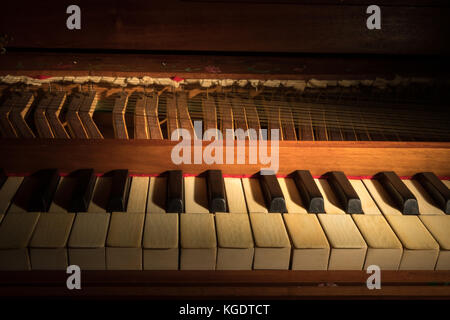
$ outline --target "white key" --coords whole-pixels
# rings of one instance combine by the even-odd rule
[[[23,180],[23,177],[8,177],[4,184],[0,190],[0,224],[9,207],[10,206],[15,194]]]
[[[330,251],[330,246],[323,230],[315,214],[293,214],[289,213],[283,215],[284,221],[292,243],[292,261],[291,266],[292,270],[327,270]]]
[[[206,179],[202,177],[184,177],[185,207],[186,213],[209,213],[208,205],[207,192],[207,188]]]
[[[308,213],[302,202],[300,194],[296,186],[295,181],[291,178],[277,178],[284,196],[288,213]]]
[[[247,209],[244,192],[242,185],[241,178],[235,178],[225,177],[224,180],[225,188],[227,197],[228,207],[230,213],[247,213]]]
[[[216,264],[217,248],[216,233],[213,214],[206,214],[193,213],[189,214],[181,214],[180,217],[180,252],[180,270],[215,270]]]
[[[254,262],[253,269],[264,269],[285,270],[289,269],[291,246],[288,235],[285,228],[281,214],[277,213],[250,213],[250,218],[255,244]]]
[[[178,214],[174,213],[166,214],[151,213],[146,215],[143,239],[143,270],[177,270],[179,263],[179,250],[178,246],[179,238],[179,219]]]
[[[146,213],[146,205],[148,193],[149,185],[149,177],[132,177],[127,206],[127,212],[133,212]]]
[[[166,201],[166,194],[167,190],[166,177],[152,177],[150,179],[148,196],[147,203],[147,208],[146,213],[165,213]]]
[[[28,250],[29,243],[39,218],[39,213],[29,212],[21,212],[19,213],[8,213],[3,220],[0,226],[0,270],[30,270],[31,268],[30,260]]]
[[[249,214],[250,213],[266,213],[268,212],[258,179],[254,178],[242,178],[242,184],[244,191],[246,201]]]
[[[341,209],[338,198],[336,196],[333,192],[327,180],[325,179],[314,179],[323,197],[324,201],[324,208],[326,213],[329,214],[346,214],[344,210]]]
[[[403,181],[408,188],[413,194],[416,197],[419,208],[420,215],[445,215],[445,213],[436,205],[431,197],[417,180],[409,180],[405,179]],[[450,229],[449,232],[450,234]]]
[[[422,222],[429,231],[440,246],[440,250],[437,262],[434,270],[450,270],[450,215],[438,215],[434,216],[428,215],[421,215],[420,218]]]
[[[318,218],[329,241],[331,248],[328,270],[361,270],[363,267],[367,249],[367,246],[363,238],[351,217],[349,214],[340,215],[330,214],[317,214]]]
[[[251,270],[252,268],[254,252],[254,246],[249,219],[248,215],[231,213],[216,213],[215,218],[216,224],[218,248],[216,270]]]

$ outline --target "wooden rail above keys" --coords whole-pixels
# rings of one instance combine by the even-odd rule
[[[269,165],[249,164],[248,157],[248,142],[246,142],[246,164],[214,164],[185,164],[175,165],[171,158],[172,149],[179,141],[153,140],[84,139],[80,140],[38,139],[9,140],[5,139],[0,141],[0,148],[8,157],[0,157],[0,165],[6,172],[21,173],[33,172],[43,168],[55,167],[64,172],[70,172],[81,167],[92,168],[97,172],[105,172],[124,167],[129,168],[131,174],[159,174],[168,170],[179,170],[191,174],[199,174],[209,169],[218,169],[229,175],[253,175]],[[434,172],[438,176],[450,176],[450,142],[371,142],[341,141],[279,141],[279,166],[278,175],[288,174],[300,168],[309,169],[312,175],[321,175],[330,169],[342,171],[351,176],[364,176],[387,170],[394,171],[400,176],[411,176],[417,172],[428,171]]]
[[[382,271],[382,287],[378,290],[369,290],[366,285],[368,274],[364,271],[282,271],[264,270],[240,271],[83,271],[83,290],[67,290],[66,283],[67,275],[64,271],[44,271],[0,272],[0,296],[15,297],[27,296],[85,298],[118,297],[162,298],[170,299],[191,298],[252,298],[281,299],[328,298],[335,297],[374,299],[385,298],[450,298],[450,271]]]

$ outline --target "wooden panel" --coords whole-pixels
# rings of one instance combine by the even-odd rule
[[[94,168],[98,172],[105,172],[128,166],[131,174],[159,174],[168,170],[182,170],[187,173],[198,174],[207,169],[220,169],[226,174],[246,175],[256,173],[265,165],[255,164],[231,165],[225,164],[221,165],[213,164],[208,166],[191,164],[174,165],[171,159],[171,150],[178,142],[155,140],[133,140],[125,141],[108,139],[96,140],[63,141],[58,139],[46,140],[41,139],[9,141],[4,139],[0,141],[0,148],[9,156],[0,158],[0,166],[8,172],[31,172],[39,169],[53,167],[59,168],[63,172],[70,172],[80,168],[80,164],[88,168]],[[372,175],[384,170],[393,170],[401,176],[411,176],[418,172],[431,171],[440,176],[450,176],[450,148],[448,143],[388,142],[327,142],[279,141],[279,166],[278,174],[288,174],[297,169],[299,162],[314,175],[321,175],[329,169],[344,171],[347,175],[362,176]]]
[[[93,3],[85,0],[78,3],[83,10],[83,26],[89,29],[89,34],[68,30],[60,17],[60,13],[65,11],[67,5],[54,0],[43,5],[30,5],[27,10],[21,10],[21,3],[13,2],[5,4],[0,18],[3,22],[3,32],[12,38],[9,45],[15,47],[126,49],[131,50],[187,50],[265,52],[353,53],[424,54],[449,52],[445,31],[450,29],[448,7],[423,7],[419,10],[409,4],[402,6],[382,6],[382,30],[369,30],[366,26],[366,6],[337,3],[317,6],[304,4],[288,5],[284,3],[208,3],[176,0],[129,4],[121,2],[112,3],[105,0]],[[105,12],[104,7],[110,8]]]
[[[209,56],[204,55],[158,54],[135,54],[131,53],[116,55],[105,53],[75,53],[53,52],[20,52],[8,51],[8,55],[3,55],[0,61],[0,75],[36,76],[36,74],[44,74],[50,76],[81,76],[142,77],[146,76],[167,78],[175,75],[187,79],[265,79],[308,80],[312,78],[329,79],[360,79],[365,80],[379,77],[391,79],[398,75],[405,77],[445,77],[448,72],[446,68],[441,67],[446,64],[446,58],[437,56],[429,59],[421,57],[387,56],[357,56],[325,55],[278,56],[257,55],[233,56],[216,55],[214,65],[222,71],[218,73],[206,71],[210,65]],[[160,61],[165,61],[168,66],[162,66]],[[298,73],[298,66],[302,67],[303,71]],[[67,64],[69,60],[77,63]],[[24,66],[18,70],[17,65]],[[192,72],[191,69],[200,71]],[[96,68],[92,69],[93,64]]]
[[[450,293],[450,288],[447,284],[450,271],[383,271],[383,284],[380,290],[367,290],[367,271],[293,271],[267,270],[233,271],[127,271],[110,272],[98,271],[83,271],[83,290],[69,291],[64,284],[67,278],[66,271],[44,271],[0,272],[0,282],[5,285],[0,287],[0,297],[53,297],[57,296],[77,298],[103,298],[107,297],[145,299],[163,297],[177,299],[219,298],[232,299],[239,297],[272,299],[303,298],[330,298],[334,297],[353,298],[363,297],[368,299],[393,298],[447,298]],[[334,283],[338,286],[329,287],[327,283]]]

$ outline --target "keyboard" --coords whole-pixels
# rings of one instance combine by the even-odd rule
[[[349,177],[339,171],[330,171],[321,176],[312,176],[308,170],[297,170],[286,176],[276,176],[272,174],[245,176],[226,176],[219,170],[209,170],[194,176],[178,170],[164,172],[158,175],[130,175],[127,169],[115,170],[99,175],[92,169],[82,169],[64,174],[55,169],[44,169],[25,176],[0,173],[0,270],[65,270],[68,265],[78,265],[83,270],[365,270],[371,265],[377,265],[383,270],[450,270],[450,181],[429,172],[421,172],[409,178],[400,177],[394,172],[382,172],[370,177]]]

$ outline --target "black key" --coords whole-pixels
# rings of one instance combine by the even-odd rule
[[[260,180],[261,189],[266,202],[267,207],[269,212],[274,213],[283,213],[287,212],[285,200],[282,191],[275,174],[266,174],[264,175],[260,173],[259,182]]]
[[[115,170],[110,172],[106,175],[112,178],[110,192],[108,201],[106,211],[111,212],[125,212],[126,210],[129,192],[131,179],[128,174],[128,170],[124,169],[119,170]]]
[[[430,195],[436,203],[446,214],[450,214],[450,191],[448,187],[440,180],[437,177],[434,173],[430,172],[423,172],[415,175],[413,178],[417,180],[422,186]]]
[[[343,172],[339,171],[333,171],[326,174],[327,180],[336,195],[342,206],[345,211],[350,214],[363,214],[361,202],[358,195],[347,178]]]
[[[93,169],[82,169],[74,172],[69,176],[77,180],[74,183],[74,187],[68,210],[70,212],[88,212],[88,207],[92,197],[96,179]]]
[[[397,207],[403,214],[412,215],[418,215],[419,211],[418,204],[416,199],[412,193],[400,179],[395,172],[380,172],[373,177],[378,180],[385,190],[386,190]]]
[[[0,188],[2,187],[5,182],[6,182],[7,178],[5,171],[2,169],[0,169]]]
[[[167,183],[166,206],[166,213],[180,213],[184,212],[184,188],[182,172],[181,170],[173,170],[167,172]]]
[[[60,177],[57,169],[44,169],[46,170],[41,170],[25,178],[18,190],[14,198],[14,203],[20,207],[30,212],[48,212],[54,195],[59,182]]]
[[[293,173],[293,177],[302,199],[308,212],[315,213],[321,213],[325,212],[324,207],[324,200],[310,172],[306,170],[298,170]]]
[[[221,170],[208,170],[206,173],[207,184],[208,198],[209,209],[211,213],[218,212],[227,212],[227,204],[225,186],[223,176]]]

